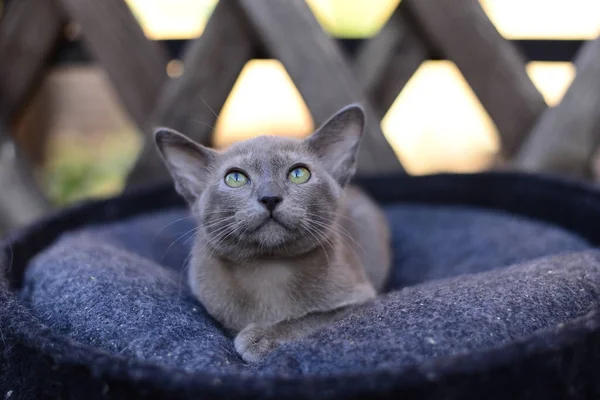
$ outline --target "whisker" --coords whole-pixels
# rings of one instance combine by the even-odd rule
[[[197,123],[201,124],[210,128],[214,131],[215,131],[215,128],[211,125],[202,121],[189,118],[189,121],[196,123]]]
[[[353,238],[334,225],[327,225],[318,223],[313,220],[312,223],[323,228],[327,230],[338,234],[344,236],[349,239],[358,247],[359,247],[363,254],[366,252],[363,246],[359,243]],[[349,247],[349,248],[357,259],[361,258],[352,244]],[[343,237],[339,236],[343,241]]]
[[[366,230],[367,228],[355,219],[341,213],[336,214],[335,218],[331,219],[327,218],[320,214],[314,213],[309,211],[305,211],[305,215],[307,216],[314,217],[318,218],[326,222],[334,222],[336,218],[338,218],[349,221],[350,222],[355,226],[363,230]]]
[[[312,236],[322,249],[324,253],[327,260],[328,265],[332,264],[331,263],[329,256],[325,248],[315,233],[313,233],[312,229],[310,226],[301,224],[305,229],[305,230],[308,234]],[[332,248],[333,250],[333,245]]]
[[[338,225],[332,224],[327,224],[317,220],[311,220],[311,222],[326,229],[330,229],[334,232],[338,233],[344,236],[349,239],[352,243],[353,244],[357,246],[364,252],[366,251],[362,245],[352,237],[346,229]]]
[[[359,260],[361,257],[361,253],[363,256],[366,252],[365,248],[358,242],[354,239],[346,235],[342,235],[350,239],[351,243],[345,242],[349,245],[348,247],[354,254]],[[341,239],[344,240],[343,236]]]
[[[205,104],[215,117],[217,119],[219,118],[217,114],[210,106],[205,100],[202,96],[201,94],[200,97],[203,103]]]
[[[191,233],[193,235],[192,236],[200,231],[203,227],[204,226],[197,226],[197,227],[188,231],[171,243],[165,251],[162,257],[164,260],[164,258],[173,245]],[[220,232],[222,228],[219,228],[213,233]]]
[[[180,274],[179,275],[180,280],[179,281],[179,294],[181,297],[183,290],[184,286],[183,282],[184,278],[184,275],[188,272],[189,268],[189,264],[188,263],[190,260],[193,252],[191,251],[190,251],[187,256],[183,263]]]
[[[161,258],[162,261],[166,255],[169,251],[173,245],[186,236],[195,231],[199,229],[200,228],[196,228],[189,230],[185,233],[172,242],[167,248],[163,254]]]
[[[355,219],[343,214],[339,214],[335,216],[337,217],[336,218],[344,219],[349,221],[356,225],[358,227],[362,229],[367,229]],[[335,219],[330,219],[326,218],[321,215],[307,211],[305,214],[306,216],[315,217],[321,219],[322,221],[330,223],[335,222]]]
[[[187,219],[194,218],[194,217],[195,216],[192,215],[188,216],[176,219],[177,220],[172,221],[161,228],[156,232],[153,238],[153,242],[155,241],[157,237],[163,230],[172,225],[176,223]]]
[[[230,231],[232,229],[242,224],[243,221],[236,221],[238,222],[233,222],[225,225],[219,228],[214,232],[210,233],[214,235],[213,240],[215,243],[211,245],[210,240],[206,240],[204,244],[201,249],[197,250],[201,254],[203,258],[210,258],[216,249],[216,247],[220,244],[222,240]],[[213,247],[212,252],[208,254],[204,254],[204,250],[210,246]]]
[[[222,243],[231,235],[235,232],[236,232],[239,227],[242,226],[244,221],[239,221],[235,224],[236,225],[232,224],[232,228],[230,232],[222,236],[219,240],[213,247],[212,251],[209,255],[208,258],[212,257],[212,256],[216,250],[217,247]]]
[[[238,245],[240,245],[240,237],[244,235],[250,228],[249,224],[238,236],[238,240],[237,241]]]
[[[188,215],[184,217],[179,218],[172,221],[160,228],[155,234],[153,240],[154,241],[161,232],[168,227],[178,222],[189,219],[205,216],[217,214],[226,213],[229,211],[214,211],[216,212],[204,213],[191,213]]]
[[[229,220],[234,219],[231,217],[225,217],[225,218],[214,220],[207,224],[204,224],[201,226],[207,229],[208,229],[212,228],[216,226],[220,226],[227,222]]]
[[[333,254],[337,256],[339,254],[338,249],[333,241],[333,238],[327,233],[331,233],[333,232],[329,229],[325,229],[325,231],[320,231],[314,227],[313,228],[317,234],[319,239],[322,240],[331,247]]]

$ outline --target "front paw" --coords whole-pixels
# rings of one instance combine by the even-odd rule
[[[235,349],[244,361],[253,363],[260,361],[265,356],[279,345],[273,331],[268,327],[254,324],[250,324],[241,331],[236,337],[234,341]]]

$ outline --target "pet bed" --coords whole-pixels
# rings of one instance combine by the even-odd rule
[[[506,172],[463,175],[446,174],[423,177],[383,176],[358,181],[384,208],[391,225],[394,269],[384,294],[340,320],[301,340],[282,345],[257,364],[245,364],[235,352],[231,339],[191,295],[185,285],[185,263],[190,249],[193,221],[169,184],[67,209],[19,232],[4,242],[0,287],[0,398],[55,398],[276,398],[390,398],[417,399],[600,398],[600,318],[598,314],[600,289],[600,192],[590,186],[548,177]]]

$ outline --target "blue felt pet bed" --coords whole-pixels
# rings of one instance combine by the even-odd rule
[[[468,175],[404,176],[381,177],[357,181],[384,206],[393,231],[394,269],[385,293],[372,303],[360,307],[341,320],[301,340],[280,346],[258,364],[245,364],[235,352],[232,341],[188,291],[184,270],[191,243],[192,219],[170,185],[150,189],[69,209],[15,234],[2,245],[0,293],[0,398],[32,399],[49,398],[195,398],[270,399],[297,398],[507,399],[600,398],[600,250],[600,191],[585,185],[551,178],[509,173],[489,173]]]

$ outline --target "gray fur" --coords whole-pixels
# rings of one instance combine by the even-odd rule
[[[355,172],[356,155],[364,128],[364,112],[358,105],[352,105],[342,109],[306,140],[263,136],[235,144],[226,150],[218,152],[204,147],[171,130],[158,129],[155,136],[157,145],[173,177],[176,189],[187,201],[198,222],[195,242],[190,259],[189,282],[193,292],[211,315],[236,335],[235,348],[246,361],[256,362],[279,344],[307,335],[335,318],[348,307],[372,300],[385,283],[390,266],[389,228],[381,210],[363,193],[347,184]],[[287,178],[289,171],[297,165],[306,166],[312,175],[304,184],[291,183]],[[224,176],[234,168],[249,177],[249,183],[237,188],[226,186]],[[281,196],[282,200],[271,213],[259,200],[265,194]]]

